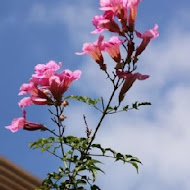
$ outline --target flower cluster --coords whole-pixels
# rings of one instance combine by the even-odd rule
[[[60,69],[62,64],[61,63],[57,64],[56,62],[51,60],[46,64],[39,64],[35,66],[35,72],[29,80],[29,83],[24,83],[20,88],[19,96],[20,95],[30,94],[28,95],[30,96],[24,98],[20,100],[18,104],[23,110],[23,117],[17,118],[13,120],[11,125],[6,127],[6,128],[12,130],[10,131],[15,132],[20,128],[24,127],[23,128],[27,130],[35,130],[40,129],[45,130],[46,128],[41,124],[34,123],[26,121],[26,112],[24,109],[25,107],[33,104],[38,105],[54,105],[58,106],[62,104],[64,102],[63,97],[62,99],[64,93],[65,93],[72,82],[79,79],[81,75],[81,71],[80,70],[76,70],[73,72],[69,70],[65,70],[60,73],[56,73],[56,71]]]
[[[100,10],[104,10],[104,14],[95,16],[92,20],[92,22],[96,29],[90,33],[100,33],[106,30],[110,32],[117,34],[112,36],[109,41],[104,41],[104,36],[100,35],[97,41],[93,43],[83,43],[82,53],[76,53],[77,55],[81,55],[88,54],[94,59],[101,69],[107,73],[107,67],[104,61],[102,53],[104,50],[108,53],[116,64],[115,69],[115,75],[125,80],[119,96],[119,103],[123,100],[124,95],[129,89],[135,81],[136,79],[143,80],[149,77],[148,75],[142,75],[139,73],[133,73],[137,68],[136,64],[138,60],[138,56],[143,52],[151,40],[159,36],[158,27],[156,23],[154,28],[141,33],[137,29],[136,31],[135,23],[137,16],[137,12],[139,4],[142,0],[100,0]],[[141,44],[135,47],[134,38],[134,33],[137,37],[142,39]],[[126,52],[126,58],[121,58],[120,47],[121,45]]]

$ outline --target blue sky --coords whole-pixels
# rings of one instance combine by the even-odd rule
[[[138,175],[132,167],[115,164],[111,161],[106,161],[104,167],[106,175],[100,174],[99,183],[103,189],[153,190],[190,190],[190,167],[189,163],[190,157],[189,146],[190,142],[189,113],[190,102],[189,51],[190,37],[189,12],[190,2],[186,0],[178,1],[161,0],[157,1],[143,0],[140,5],[137,21],[137,28],[142,31],[152,28],[156,22],[159,26],[160,36],[151,42],[146,51],[140,58],[139,69],[141,73],[150,75],[150,79],[143,82],[137,82],[127,95],[127,104],[139,100],[152,102],[153,106],[143,108],[139,111],[134,111],[109,118],[105,120],[97,140],[107,147],[112,147],[119,151],[136,155],[142,160],[143,164]],[[94,15],[100,14],[98,0],[63,1],[59,0],[55,1],[23,0],[18,1],[7,0],[1,2],[0,11],[0,49],[1,67],[0,84],[1,92],[0,97],[1,101],[0,132],[0,154],[39,177],[44,178],[47,172],[56,170],[59,163],[53,157],[29,149],[28,143],[46,135],[46,133],[21,131],[14,134],[3,128],[11,123],[12,119],[20,116],[21,112],[17,104],[20,99],[17,95],[21,84],[28,81],[36,64],[45,63],[52,59],[58,62],[62,60],[64,69],[81,69],[83,73],[82,78],[70,87],[70,93],[75,93],[87,95],[91,95],[96,98],[110,92],[109,86],[103,74],[99,72],[96,64],[87,56],[75,56],[75,51],[81,51],[82,43],[96,40],[97,36],[89,33],[94,29],[90,22]],[[83,105],[71,104],[68,111],[73,118],[67,120],[68,126],[72,127],[69,131],[73,134],[82,134],[80,127],[84,126],[81,114],[85,113],[91,126],[95,126],[97,120],[94,111]],[[50,125],[46,108],[32,106],[27,109],[28,120],[44,123]]]

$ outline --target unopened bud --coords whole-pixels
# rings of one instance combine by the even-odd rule
[[[121,69],[125,68],[124,67],[124,63],[122,62],[119,63],[118,62],[115,68],[116,70]]]
[[[66,116],[64,115],[60,115],[59,118],[62,122],[63,121],[66,119]]]
[[[65,107],[69,105],[68,101],[66,100],[65,99],[62,103],[62,106]]]

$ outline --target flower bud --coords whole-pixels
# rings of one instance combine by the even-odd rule
[[[65,99],[62,103],[62,106],[65,107],[69,105],[68,101],[66,100]]]
[[[124,63],[122,61],[119,63],[117,63],[115,68],[116,70],[121,69],[125,68],[124,67]]]
[[[64,115],[60,115],[59,118],[62,122],[63,121],[66,119],[66,116]]]

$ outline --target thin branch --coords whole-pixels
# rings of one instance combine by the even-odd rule
[[[51,130],[47,128],[46,129],[46,130],[53,134],[57,137],[59,137],[59,135],[58,135],[54,132],[55,130],[56,129],[52,130]]]
[[[89,154],[87,155],[94,156],[101,157],[99,156],[104,157],[113,158],[113,159],[117,157],[109,156],[110,155],[105,155],[101,154],[103,155],[95,154]]]
[[[116,90],[117,90],[120,79],[118,79],[116,85],[114,85],[114,89],[111,95],[108,103],[100,119],[99,123],[98,123],[94,133],[92,137],[90,142],[89,143],[87,148],[85,152],[85,154],[84,154],[82,154],[81,159],[82,160],[84,156],[86,153],[87,154],[89,149],[90,149],[91,144],[92,146],[92,142],[93,142],[100,127],[105,116],[106,116],[107,112],[108,109],[115,94]]]
[[[49,153],[52,154],[56,157],[62,160],[62,158],[53,152],[52,152],[48,150],[45,150]]]
[[[103,97],[102,96],[101,99],[101,100],[103,111],[104,113],[105,109]]]
[[[93,107],[102,113],[104,112],[96,106],[94,105]]]
[[[86,132],[85,130],[87,137],[88,138],[89,138],[91,134],[92,130],[89,129],[86,119],[86,116],[84,114],[83,117],[86,127]]]

